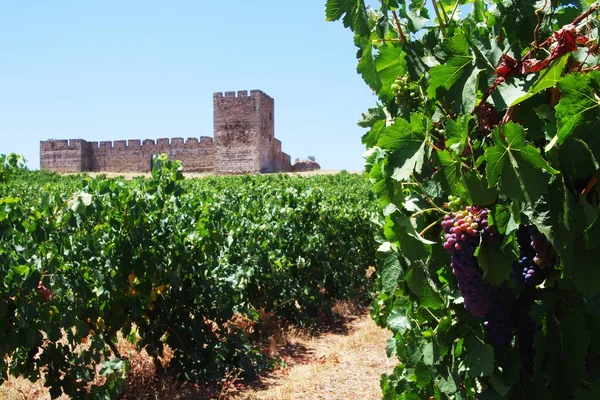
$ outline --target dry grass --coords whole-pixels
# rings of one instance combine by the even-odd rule
[[[332,327],[331,332],[324,333],[316,337],[307,337],[304,333],[287,335],[284,347],[279,350],[285,354],[289,348],[295,349],[296,353],[283,358],[289,365],[274,372],[257,384],[232,394],[232,400],[313,400],[321,399],[336,400],[359,400],[381,399],[381,392],[379,384],[381,374],[391,372],[395,364],[394,360],[388,359],[385,353],[385,343],[390,336],[389,332],[378,327],[367,314],[346,303],[340,303],[335,307],[335,311],[345,316],[345,323]]]
[[[132,365],[127,377],[127,389],[122,399],[215,400],[300,400],[322,399],[365,400],[381,398],[379,383],[380,375],[393,369],[395,361],[388,359],[385,353],[385,342],[390,336],[389,332],[376,326],[364,309],[358,308],[350,303],[342,302],[335,305],[334,310],[338,317],[324,321],[317,335],[297,329],[283,328],[275,323],[275,319],[263,314],[263,323],[256,327],[268,333],[259,338],[264,352],[272,356],[280,356],[286,365],[263,377],[253,384],[243,386],[238,380],[235,371],[223,380],[219,386],[209,388],[184,382],[168,376],[156,377],[153,359],[144,351],[138,352],[134,346],[121,337],[117,345],[119,352],[129,358]],[[0,400],[44,400],[51,399],[41,380],[35,383],[19,378],[10,377],[0,388]],[[168,353],[164,361],[168,361]]]

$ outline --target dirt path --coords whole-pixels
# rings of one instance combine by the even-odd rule
[[[233,394],[232,399],[239,400],[315,400],[319,399],[360,400],[381,399],[381,393],[379,384],[381,374],[392,371],[396,363],[394,359],[388,359],[385,353],[385,343],[391,334],[387,331],[377,327],[368,315],[362,314],[343,325],[339,330],[313,338],[304,338],[288,339],[288,345],[296,348],[296,354],[289,361],[289,366],[277,371],[262,379],[260,384]]]

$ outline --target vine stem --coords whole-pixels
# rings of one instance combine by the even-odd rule
[[[443,217],[435,221],[424,229],[424,230],[419,233],[419,236],[424,237],[425,233],[426,233],[432,228],[438,224],[443,220]]]
[[[430,315],[435,319],[439,326],[440,321],[441,320],[437,318],[429,309],[430,308],[425,308]]]
[[[105,344],[110,348],[116,358],[122,360],[124,359],[114,344],[109,337],[108,340],[104,340]],[[106,332],[98,332],[95,325],[82,318],[80,318],[82,322],[84,322],[90,329],[91,330],[97,334],[100,333],[104,334]]]
[[[415,218],[427,212],[435,211],[439,211],[439,209],[435,208],[427,208],[429,209],[424,209],[417,212],[416,212],[409,217],[411,218]]]
[[[459,4],[459,0],[457,0],[455,3],[455,5],[453,9],[452,13],[449,19],[449,21],[454,19],[454,16],[458,8]]]
[[[433,201],[427,194],[424,188],[421,183],[417,180],[414,174],[411,174],[411,177],[415,183],[421,191],[423,196],[427,202],[431,204],[435,209],[445,214],[445,211],[443,210],[439,207]]]
[[[403,43],[407,43],[408,41],[406,37],[403,32],[398,16],[395,10],[392,10],[393,19],[394,19],[400,38]]]
[[[537,19],[537,24],[534,30],[534,42],[532,45],[533,48],[537,48],[539,46],[537,45],[538,39],[538,35],[542,20],[540,17],[541,12],[547,7],[548,0],[545,0],[544,5],[540,8],[535,10],[535,12]]]
[[[447,37],[446,26],[446,22],[442,17],[440,13],[438,4],[437,4],[436,0],[432,0],[432,4],[437,18],[439,22],[440,30],[441,28],[442,35],[445,39]]]

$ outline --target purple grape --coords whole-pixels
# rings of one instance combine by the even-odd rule
[[[466,309],[477,317],[486,319],[483,322],[491,342],[496,346],[504,347],[508,345],[512,338],[512,329],[510,315],[510,300],[507,287],[494,287],[484,282],[483,273],[474,254],[478,245],[482,241],[494,241],[494,233],[487,223],[488,210],[475,206],[471,206],[462,211],[454,212],[446,216],[442,222],[445,241],[443,246],[451,255],[451,266],[458,283],[458,287],[464,299]],[[528,272],[529,268],[525,268],[524,273]]]
[[[514,278],[518,283],[527,287],[533,287],[542,283],[549,275],[556,261],[556,253],[544,235],[540,233],[535,226],[521,226],[517,232],[517,242],[520,248],[520,259],[513,264],[513,274]]]

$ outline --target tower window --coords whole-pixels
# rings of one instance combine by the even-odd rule
[[[273,114],[271,111],[269,114],[269,120],[272,121],[273,119]]]

